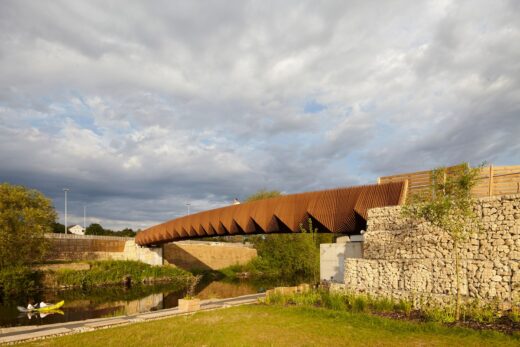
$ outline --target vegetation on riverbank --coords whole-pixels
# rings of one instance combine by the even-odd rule
[[[443,323],[451,324],[456,322],[456,305],[445,305],[441,307],[431,305],[425,307],[421,310],[414,310],[411,302],[404,300],[395,300],[391,298],[369,296],[371,295],[348,292],[331,292],[324,290],[315,290],[304,293],[284,294],[275,292],[268,295],[265,303],[280,306],[321,307],[336,311],[342,311],[354,313],[367,313],[401,319]],[[520,315],[516,309],[499,316],[496,313],[496,309],[487,305],[479,305],[475,303],[468,305],[464,305],[460,307],[463,319],[459,324],[470,327],[495,329],[507,332],[515,332],[520,342]]]
[[[258,279],[271,280],[275,279],[280,280],[286,284],[295,284],[303,282],[317,282],[319,274],[319,244],[332,242],[332,234],[320,234],[313,230],[312,222],[307,229],[303,228],[302,233],[292,234],[281,234],[251,237],[250,240],[254,245],[258,252],[258,257],[243,265],[234,265],[219,271],[225,276],[232,279],[246,277],[253,279]]]
[[[42,281],[43,272],[22,266],[14,266],[12,267],[7,267],[0,269],[0,298],[21,293],[33,291],[40,287],[41,279]]]
[[[416,346],[420,345],[437,346],[517,346],[520,340],[516,337],[491,331],[479,331],[455,327],[445,327],[435,323],[422,323],[401,321],[359,313],[346,312],[313,307],[252,305],[199,313],[189,316],[181,316],[155,321],[135,324],[28,343],[23,346],[120,346],[199,346],[389,346]]]
[[[41,271],[26,267],[11,267],[0,270],[0,297],[15,295],[34,292],[46,288],[66,288],[75,287],[88,288],[107,285],[130,284],[163,283],[178,284],[179,289],[186,287],[193,281],[194,276],[190,273],[179,268],[168,266],[153,266],[136,261],[97,261],[89,263],[90,269],[78,270],[66,269]]]
[[[167,282],[171,283],[176,282],[180,285],[184,286],[192,281],[193,277],[190,273],[177,267],[165,266],[153,266],[136,261],[98,261],[92,262],[89,270],[73,270],[63,269],[53,272],[54,281],[57,287],[91,287],[126,283],[124,282],[137,283],[148,283]]]

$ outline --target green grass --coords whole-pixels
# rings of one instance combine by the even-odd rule
[[[294,306],[288,307],[260,305],[251,305],[207,312],[200,312],[194,315],[177,317],[73,335],[29,343],[25,346],[139,346],[271,346],[452,346],[519,346],[520,338],[489,331],[481,332],[469,329],[444,327],[436,323],[421,323],[400,321],[358,313],[336,311],[320,308]]]
[[[122,283],[124,277],[130,276],[132,283],[165,282],[177,282],[181,285],[186,285],[192,277],[191,274],[179,268],[167,266],[153,266],[136,261],[100,261],[96,262],[92,262],[90,270],[71,270],[67,269],[57,270],[54,274],[57,286],[82,287],[87,287],[98,286]]]
[[[382,296],[375,296],[362,293],[319,290],[312,290],[305,293],[282,294],[275,292],[270,294],[266,299],[267,304],[286,306],[284,305],[290,305],[320,307],[339,311],[360,312],[377,314],[392,313],[404,314],[409,318],[412,312],[412,302],[404,300],[398,300]],[[497,322],[499,318],[504,322],[509,318],[511,324],[515,323],[520,321],[519,305],[514,305],[512,311],[500,313],[498,310],[498,303],[483,303],[475,300],[465,304],[461,307],[463,322],[471,322],[481,324],[492,324]],[[420,317],[428,321],[444,323],[455,323],[455,306],[447,304],[442,306],[430,304],[423,306],[421,310],[416,310],[414,313],[415,317]]]

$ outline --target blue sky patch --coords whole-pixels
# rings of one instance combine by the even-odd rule
[[[322,111],[327,109],[328,108],[324,105],[318,102],[314,99],[307,101],[304,106],[304,112],[307,113],[318,113]]]

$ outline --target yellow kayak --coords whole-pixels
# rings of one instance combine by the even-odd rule
[[[63,300],[59,302],[58,303],[40,308],[35,309],[35,311],[42,312],[52,311],[57,310],[63,306],[64,305],[64,301]]]

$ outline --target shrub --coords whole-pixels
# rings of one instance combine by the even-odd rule
[[[334,310],[346,310],[347,308],[347,304],[345,298],[345,296],[340,293],[333,293],[323,292],[322,291],[321,296],[322,305],[327,308]]]
[[[397,306],[391,298],[384,297],[382,298],[376,298],[370,297],[370,305],[375,311],[384,312],[388,312],[395,311]]]
[[[294,303],[295,304],[299,306],[314,306],[321,305],[323,301],[322,296],[322,294],[316,291],[312,291],[303,295],[299,294],[295,295],[293,295],[291,299]]]
[[[282,293],[278,293],[274,292],[276,293],[272,293],[267,296],[266,297],[266,304],[277,305],[285,305],[288,301],[290,299],[288,295],[280,294]]]
[[[496,321],[497,317],[497,303],[493,305],[494,304],[483,304],[477,300],[473,300],[472,302],[462,307],[463,314],[467,319],[472,320],[479,323],[492,323]]]
[[[452,323],[456,321],[455,308],[447,305],[443,308],[435,306],[430,306],[423,309],[423,313],[425,318],[430,321],[445,323]]]
[[[363,312],[367,311],[368,305],[368,301],[366,296],[362,295],[355,297],[352,304],[352,311],[357,312]]]
[[[412,309],[412,303],[408,301],[404,300],[401,299],[398,304],[396,304],[395,308],[398,312],[402,312],[403,313],[407,316],[410,316]]]
[[[516,323],[520,323],[520,308],[516,305],[514,305],[511,310],[508,314],[508,318],[513,322]]]
[[[14,295],[22,293],[27,293],[38,289],[41,280],[42,274],[41,272],[32,270],[30,268],[19,266],[9,267],[0,270],[0,293],[5,296]]]

